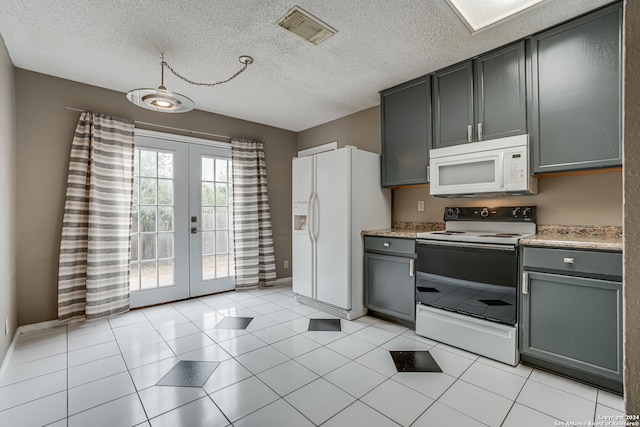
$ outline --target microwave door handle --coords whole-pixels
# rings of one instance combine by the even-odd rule
[[[505,176],[507,172],[507,167],[506,163],[508,158],[509,157],[504,155],[504,152],[500,152],[498,155],[499,157],[498,161],[500,166],[499,169],[498,173],[499,177],[499,186],[501,190],[506,191]]]

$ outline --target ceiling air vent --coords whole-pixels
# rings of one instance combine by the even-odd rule
[[[316,45],[318,45],[332,36],[338,31],[313,16],[299,7],[295,6],[277,21],[277,25],[310,42]]]

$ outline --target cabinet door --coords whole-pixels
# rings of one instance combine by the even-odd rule
[[[415,278],[413,272],[413,259],[409,258],[370,253],[365,253],[365,306],[370,309],[396,318],[411,322],[415,322]]]
[[[427,183],[428,151],[431,147],[431,100],[430,81],[428,76],[381,93],[382,159],[382,186],[395,186]]]
[[[522,317],[521,321],[522,353],[561,365],[620,381],[622,380],[622,318],[621,283],[611,281],[543,273],[527,272],[528,281],[525,285],[529,292],[522,294]]]
[[[434,139],[434,148],[439,148],[461,144],[469,142],[468,127],[471,126],[471,136],[473,141],[474,118],[473,113],[473,72],[472,61],[468,61],[434,73],[433,78]]]
[[[525,59],[524,42],[522,41],[482,56],[475,60],[476,130],[477,140],[486,140],[522,134],[526,134],[526,108]]]
[[[544,173],[621,166],[621,29],[622,5],[617,4],[535,36],[531,40],[532,94],[532,141],[534,173]]]

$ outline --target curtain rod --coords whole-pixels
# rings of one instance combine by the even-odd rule
[[[181,132],[185,132],[191,134],[196,134],[209,136],[217,138],[222,138],[231,140],[233,138],[229,136],[203,132],[190,130],[174,127],[156,124],[142,121],[134,120],[134,123],[137,124],[172,130]],[[65,105],[65,109],[70,111],[81,112],[88,111],[86,110],[80,109],[66,106]]]

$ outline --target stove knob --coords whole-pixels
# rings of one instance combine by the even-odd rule
[[[517,208],[514,208],[512,212],[512,216],[517,217],[519,215],[521,208],[519,207],[515,207]]]
[[[446,214],[447,217],[452,217],[454,214],[452,209],[447,209]]]
[[[530,213],[531,215],[531,208],[527,207],[528,208],[524,208],[523,212],[523,216],[525,216],[525,217],[529,215]]]
[[[483,208],[483,209],[480,214],[483,218],[486,218],[489,214],[489,212],[487,208]]]
[[[460,208],[455,208],[455,212],[454,210],[455,216],[456,218],[459,217],[459,216],[461,212]]]

